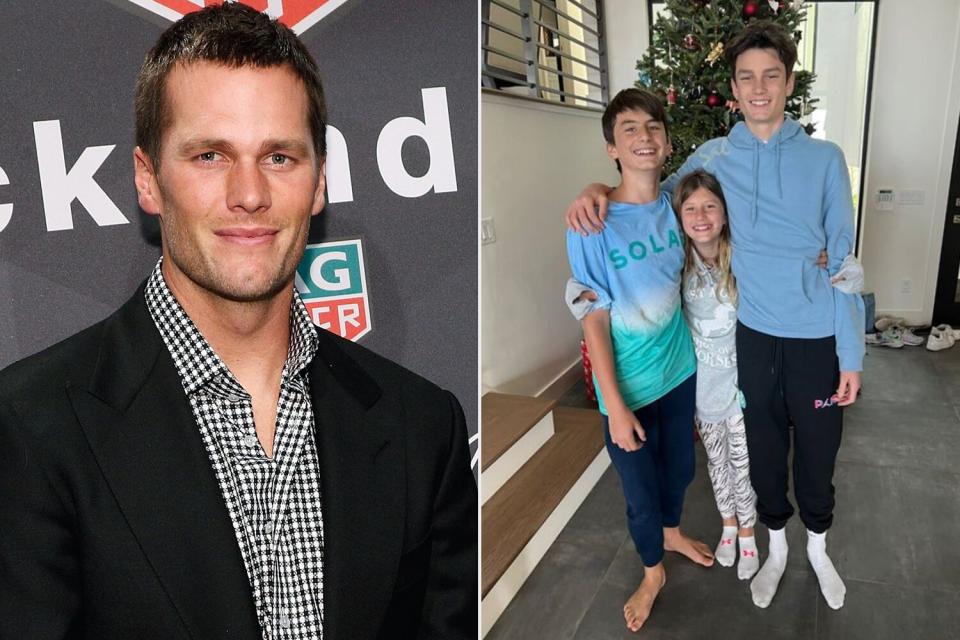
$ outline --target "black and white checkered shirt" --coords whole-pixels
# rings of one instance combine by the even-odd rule
[[[228,510],[252,589],[257,614],[265,640],[293,640],[322,638],[323,606],[323,540],[319,464],[313,431],[314,417],[309,391],[308,366],[317,351],[317,333],[299,296],[295,291],[290,314],[291,331],[290,346],[282,374],[272,459],[267,457],[256,435],[251,398],[213,350],[169,290],[161,273],[161,260],[156,266],[145,289],[147,306],[178,371]]]

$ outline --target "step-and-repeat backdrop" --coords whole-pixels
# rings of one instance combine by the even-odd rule
[[[476,7],[455,0],[243,0],[281,20],[299,33],[319,64],[329,108],[328,206],[313,222],[307,251],[296,282],[318,323],[412,369],[455,393],[464,407],[471,432],[471,451],[476,452],[477,410],[477,144]],[[199,0],[6,0],[0,3],[0,367],[38,351],[109,315],[131,295],[159,257],[159,234],[155,219],[139,210],[133,180],[133,86],[143,56],[171,21],[206,4]]]

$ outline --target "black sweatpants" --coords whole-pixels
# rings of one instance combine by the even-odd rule
[[[758,498],[758,517],[769,529],[782,529],[794,511],[788,497],[788,459],[791,443],[790,423],[793,427],[793,469],[794,491],[801,518],[808,529],[819,534],[831,527],[834,502],[833,471],[842,433],[842,408],[837,405],[836,390],[839,383],[839,369],[834,337],[814,339],[780,338],[755,331],[738,322],[736,336],[739,385],[745,400],[744,414],[752,483]]]

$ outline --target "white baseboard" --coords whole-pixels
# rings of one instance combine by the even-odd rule
[[[483,599],[481,605],[481,619],[482,637],[486,636],[570,519],[596,484],[610,463],[606,448],[602,449],[517,557]]]
[[[480,481],[482,504],[495,494],[555,433],[552,410],[540,419],[538,423],[532,427],[492,463],[486,470],[482,471]]]
[[[578,358],[573,361],[559,374],[554,378],[552,382],[546,385],[535,394],[536,398],[556,400],[563,396],[583,375],[583,366],[581,358]]]

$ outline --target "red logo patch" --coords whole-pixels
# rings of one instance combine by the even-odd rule
[[[348,0],[239,0],[243,3],[267,14],[291,28],[295,33],[300,34],[321,20]],[[200,9],[207,5],[223,4],[223,0],[127,0],[135,4],[172,21],[179,20],[182,16]]]

